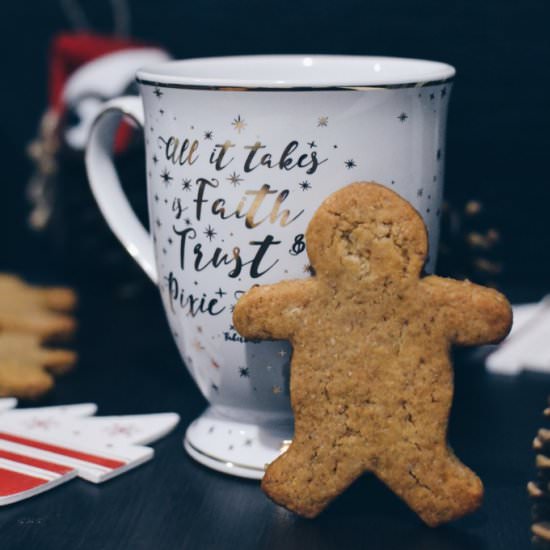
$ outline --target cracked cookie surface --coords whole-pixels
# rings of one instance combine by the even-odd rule
[[[451,344],[472,345],[499,341],[508,333],[511,323],[511,309],[506,299],[496,291],[466,282],[432,276],[420,277],[427,253],[427,231],[421,218],[411,205],[394,192],[373,182],[351,184],[328,197],[313,216],[306,233],[307,252],[315,273],[314,277],[252,288],[236,304],[233,323],[243,337],[254,339],[287,339],[292,345],[290,391],[296,431],[290,448],[268,467],[261,486],[274,501],[303,516],[314,517],[363,472],[372,472],[403,500],[431,527],[455,519],[478,508],[484,489],[478,477],[457,459],[447,444],[447,426],[453,391],[453,376],[449,353]]]

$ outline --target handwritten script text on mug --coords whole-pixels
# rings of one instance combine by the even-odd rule
[[[191,269],[198,273],[208,268],[221,269],[226,267],[226,275],[233,280],[245,272],[253,279],[260,278],[274,268],[279,261],[275,248],[283,243],[268,232],[262,238],[249,241],[251,256],[244,257],[240,246],[233,246],[226,250],[219,246],[207,252],[203,243],[197,241],[199,234],[189,218],[184,218],[182,214],[191,212],[195,222],[201,222],[207,215],[223,220],[242,220],[246,229],[254,229],[265,223],[285,228],[301,217],[305,210],[294,211],[289,207],[284,207],[291,192],[287,189],[277,190],[267,183],[258,183],[255,188],[244,189],[242,195],[233,204],[229,204],[227,197],[219,195],[223,192],[219,179],[212,177],[200,177],[195,179],[195,190],[191,205],[185,206],[180,198],[176,197],[171,205],[174,218],[172,230],[179,243],[179,268],[183,271]],[[208,157],[208,163],[218,174],[229,168],[242,170],[246,174],[261,170],[301,171],[309,175],[314,174],[328,159],[318,157],[317,152],[301,150],[299,141],[291,139],[278,154],[268,150],[268,146],[260,141],[238,147],[230,139],[215,145]],[[184,289],[176,274],[172,270],[165,279],[167,284],[172,310],[176,304],[191,315],[205,314],[217,316],[227,309],[219,303],[220,299],[203,293],[195,294]],[[199,160],[201,143],[198,139],[159,136],[158,143],[162,150],[164,159],[175,166],[193,166]],[[290,253],[295,255],[304,251],[305,247],[293,246]],[[300,233],[296,238],[302,238]]]

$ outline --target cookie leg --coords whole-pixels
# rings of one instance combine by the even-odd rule
[[[60,287],[52,287],[50,288],[41,288],[36,290],[37,295],[41,298],[46,307],[50,308],[50,309],[62,312],[70,312],[76,307],[77,299],[76,293],[72,289]]]
[[[41,366],[24,364],[8,361],[0,363],[0,397],[13,396],[23,399],[35,399],[48,392],[53,386],[53,378]]]
[[[422,452],[406,449],[393,453],[380,462],[385,465],[376,471],[376,475],[410,506],[426,524],[433,527],[459,518],[468,513],[472,512],[480,506],[483,495],[483,486],[480,480],[472,471],[459,461],[447,447],[442,445],[439,449]]]
[[[330,440],[320,440],[308,439],[302,442],[295,440],[286,452],[270,464],[262,481],[262,488],[267,495],[277,503],[303,516],[312,518],[318,515],[325,507],[360,475],[364,470],[352,453],[332,444]]]
[[[71,369],[77,361],[77,355],[73,351],[61,349],[44,348],[40,350],[39,357],[40,361],[48,371],[56,375],[63,374]]]

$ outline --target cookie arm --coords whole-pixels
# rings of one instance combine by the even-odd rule
[[[503,295],[495,290],[474,284],[468,281],[458,281],[430,275],[422,280],[422,285],[429,294],[432,302],[437,306],[441,320],[448,327],[449,337],[452,343],[460,345],[476,345],[496,343],[502,340],[509,332],[512,322],[512,311],[509,303]]]
[[[243,337],[251,339],[289,339],[300,322],[302,311],[313,298],[315,282],[312,278],[307,280],[299,280],[285,281],[271,285],[264,285],[252,288],[240,298],[235,307],[233,315],[233,322],[236,329]]]

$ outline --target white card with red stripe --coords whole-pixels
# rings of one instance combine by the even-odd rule
[[[84,403],[67,405],[40,407],[21,409],[16,409],[17,400],[13,399],[14,404],[5,410],[3,415],[0,418],[5,418],[7,414],[14,417],[21,418],[57,416],[62,417],[66,416],[75,417],[86,417],[94,415],[97,411],[97,405],[94,403]],[[0,411],[2,410],[1,401],[0,399]]]
[[[11,409],[15,407],[18,401],[14,398],[0,398],[0,413],[6,410],[7,410]]]
[[[176,413],[165,413],[146,415],[102,417],[92,417],[97,409],[94,403],[29,409],[13,409],[16,400],[0,399],[0,505],[6,505],[46,491],[77,476],[94,483],[100,483],[119,475],[151,459],[154,454],[153,449],[142,445],[154,441],[167,434],[177,425],[179,418]]]
[[[25,454],[21,454],[0,448],[0,505],[10,504],[46,491],[74,478],[78,475],[77,468],[39,459]]]
[[[47,438],[53,437],[57,440],[69,440],[76,444],[81,440],[88,446],[97,446],[147,444],[156,440],[170,432],[179,423],[179,416],[174,413],[165,413],[141,415],[99,417],[89,416],[96,411],[82,406],[72,408],[67,408],[67,412],[60,414],[56,408],[29,409],[13,410],[0,414],[0,428],[26,435],[30,437]]]

